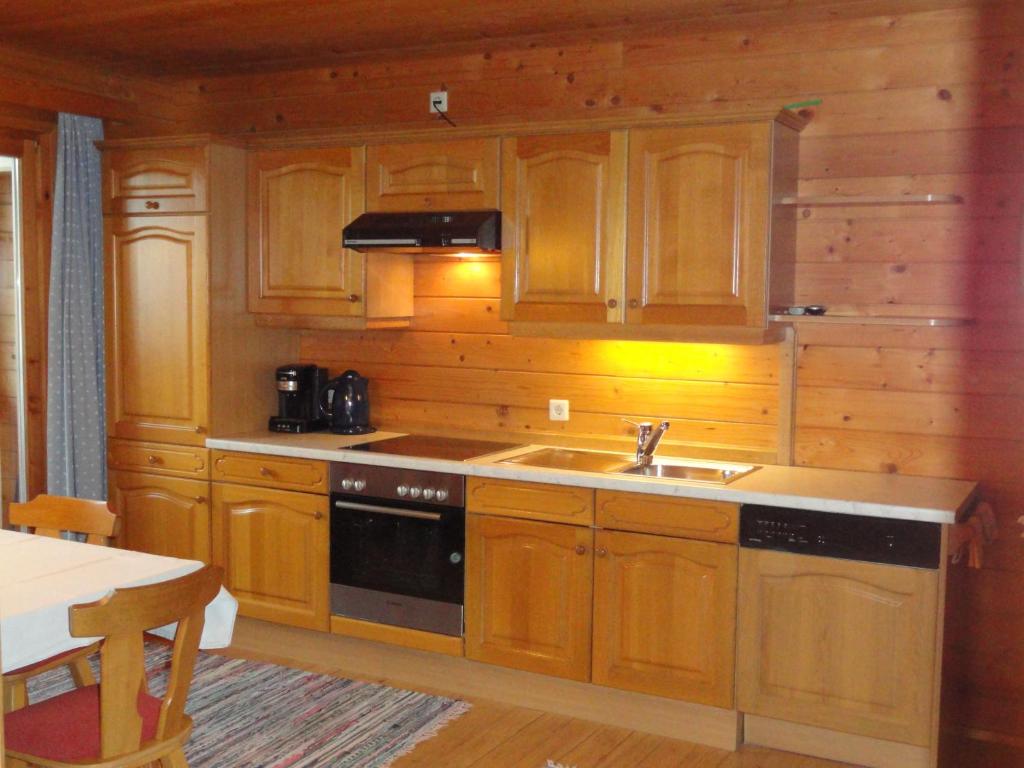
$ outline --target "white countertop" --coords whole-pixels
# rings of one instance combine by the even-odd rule
[[[261,454],[458,473],[466,475],[742,503],[753,503],[837,513],[951,524],[966,510],[973,498],[977,483],[968,481],[813,468],[767,465],[726,485],[710,485],[680,480],[550,469],[519,464],[501,464],[499,460],[547,446],[527,445],[463,462],[372,453],[345,449],[356,444],[402,436],[403,432],[380,432],[359,436],[346,436],[320,432],[301,435],[265,433],[206,439],[209,448]],[[717,465],[730,463],[699,460],[701,464]]]

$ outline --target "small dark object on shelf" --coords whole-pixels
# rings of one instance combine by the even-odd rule
[[[804,308],[806,315],[820,316],[825,314],[827,308],[822,305],[808,305]]]

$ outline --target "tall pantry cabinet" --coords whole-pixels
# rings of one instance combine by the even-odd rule
[[[209,449],[204,448],[206,437],[261,429],[274,410],[273,369],[296,355],[296,340],[291,332],[258,327],[246,311],[245,260],[245,150],[202,136],[102,142],[105,255],[107,402],[109,496],[112,508],[122,517],[121,546],[158,554],[209,561],[211,553]]]

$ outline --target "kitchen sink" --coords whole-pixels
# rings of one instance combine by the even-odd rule
[[[725,485],[758,469],[756,465],[665,459],[656,460],[648,465],[637,465],[633,456],[599,451],[553,448],[542,448],[502,460],[498,463],[515,464],[562,470],[630,475],[655,478],[672,479],[704,484]]]
[[[600,473],[617,472],[635,465],[631,457],[627,455],[596,451],[555,448],[543,448],[501,460],[499,463],[519,464],[554,469]]]

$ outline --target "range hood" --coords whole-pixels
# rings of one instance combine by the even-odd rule
[[[383,251],[393,253],[453,253],[492,254],[501,250],[501,213],[495,209],[472,211],[438,212],[363,213],[343,229],[342,246],[361,252]]]

